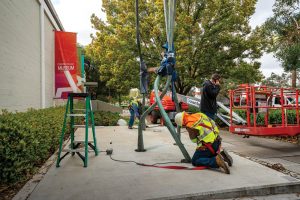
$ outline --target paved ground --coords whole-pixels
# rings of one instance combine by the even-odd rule
[[[114,161],[102,151],[99,156],[95,157],[92,152],[89,157],[89,164],[88,168],[83,168],[83,164],[81,160],[78,156],[67,156],[61,163],[61,167],[57,168],[53,165],[29,197],[30,200],[43,199],[110,199],[114,200],[125,199],[184,199],[188,198],[192,199],[227,198],[240,196],[248,194],[267,194],[271,191],[277,191],[295,193],[295,190],[300,190],[300,181],[296,179],[276,171],[232,153],[234,160],[234,165],[231,169],[231,174],[227,175],[216,170],[203,170],[199,171],[185,170],[172,170],[138,166],[133,163],[123,163]],[[147,151],[143,153],[139,153],[134,151],[137,146],[137,129],[128,130],[127,127],[97,127],[96,131],[100,150],[104,150],[112,147],[114,151],[112,157],[116,159],[127,160],[132,160],[149,164],[160,162],[173,161],[179,162],[183,157],[177,146],[173,145],[174,141],[165,127],[156,127],[147,129],[144,133],[144,143]],[[235,151],[234,147],[239,143],[228,135],[224,136],[223,145],[227,148]],[[191,156],[195,147],[189,140],[187,134],[183,132],[182,140]],[[76,134],[80,137],[83,133],[83,129],[79,129]],[[22,195],[17,195],[17,199],[22,199]],[[175,165],[183,165],[190,166],[189,164],[172,164]]]
[[[294,193],[292,194],[281,194],[277,195],[261,196],[246,197],[242,198],[224,199],[222,200],[300,200],[300,194],[298,193]]]
[[[259,161],[266,162],[272,164],[280,164],[286,169],[292,172],[300,178],[300,145],[283,142],[277,140],[258,137],[243,138],[243,136],[231,134],[231,133],[222,131],[222,136],[225,142],[226,140],[226,148],[233,152],[234,152],[240,155],[257,159]]]

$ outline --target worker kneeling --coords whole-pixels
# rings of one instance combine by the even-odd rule
[[[189,114],[184,112],[176,113],[175,119],[175,123],[180,126],[185,126],[189,134],[190,139],[195,143],[197,143],[197,147],[192,159],[192,164],[195,166],[206,166],[212,168],[219,168],[223,169],[226,174],[230,174],[229,168],[226,162],[231,166],[232,164],[232,159],[227,152],[223,152],[221,157],[220,151],[221,143],[221,139],[219,136],[219,130],[214,121],[202,113]]]

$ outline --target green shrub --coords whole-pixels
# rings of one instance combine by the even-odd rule
[[[50,108],[39,110],[30,109],[28,112],[16,113],[12,113],[5,111],[0,115],[0,162],[1,166],[0,169],[0,183],[13,183],[28,178],[35,170],[39,166],[57,149],[63,121],[65,107],[58,107],[56,108]]]
[[[117,122],[120,118],[119,113],[108,112],[104,111],[95,111],[94,113],[94,117],[95,125],[98,126],[116,126],[117,124]]]
[[[39,167],[44,163],[47,158],[55,152],[58,147],[62,128],[65,109],[65,107],[58,107],[54,108],[50,108],[38,110],[31,109],[26,112],[12,113],[5,111],[0,115],[0,184],[2,183],[9,184],[24,180],[30,177],[36,170]],[[116,125],[120,114],[111,112],[97,111],[94,113],[95,121],[95,125],[108,126]],[[84,121],[79,122],[79,118],[75,118],[76,122],[83,124]],[[66,136],[68,136],[69,130],[67,125],[67,132]]]
[[[188,108],[187,112],[192,113],[196,113],[200,112],[200,109],[196,107],[189,105]]]
[[[269,110],[268,123],[271,124],[281,124],[282,122],[282,114],[281,110],[271,110],[270,112]],[[294,110],[287,110],[286,113],[286,117],[288,124],[296,124],[296,111]],[[259,113],[256,118],[256,123],[259,125],[264,125],[265,123],[265,113]],[[244,110],[234,110],[234,112],[244,119],[246,119],[246,111]],[[250,114],[251,123],[253,123],[253,114]]]

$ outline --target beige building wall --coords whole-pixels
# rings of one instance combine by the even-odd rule
[[[43,108],[53,106],[54,88],[54,30],[64,30],[54,10],[50,0],[0,0],[0,109],[6,109],[10,111],[24,111],[30,108]]]
[[[39,17],[40,19],[39,4],[33,0],[26,0],[22,1],[14,0],[1,0],[0,3],[0,109],[4,108],[12,111],[17,110],[24,110],[30,107],[39,108],[41,99],[40,90],[41,92],[40,83],[40,26]]]
[[[54,89],[54,85],[55,67],[54,69],[55,61],[55,46],[54,42],[55,38],[54,33],[55,29],[51,23],[51,22],[47,16],[45,14],[44,18],[45,26],[45,75],[46,73],[45,80],[45,106],[48,107],[53,106]]]

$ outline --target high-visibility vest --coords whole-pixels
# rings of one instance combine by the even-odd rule
[[[130,106],[133,106],[134,103],[137,107],[138,106],[138,102],[135,100],[131,100],[130,102]]]
[[[202,146],[202,142],[208,143],[212,143],[217,139],[219,132],[219,130],[214,121],[202,113],[197,113],[189,115],[188,115],[184,113],[186,116],[183,117],[184,122],[183,123],[187,126],[185,127],[193,128],[198,130],[198,134],[197,138],[192,139],[192,142],[197,143],[197,146],[200,147]]]

